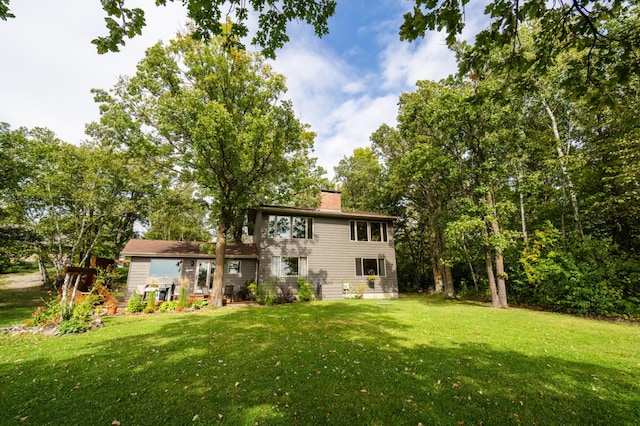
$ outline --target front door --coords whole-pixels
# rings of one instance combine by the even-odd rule
[[[215,267],[215,260],[198,260],[198,266],[196,270],[196,291],[200,288],[208,288],[212,290]]]

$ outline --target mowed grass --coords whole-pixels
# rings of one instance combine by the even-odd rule
[[[0,275],[0,327],[10,326],[23,321],[31,316],[37,306],[46,304],[43,300],[48,300],[50,296],[43,287],[11,288],[13,289],[6,288],[7,282],[6,278]]]
[[[435,297],[413,296],[389,301],[359,300],[298,304],[261,308],[204,310],[188,313],[119,316],[106,319],[104,329],[78,335],[50,338],[40,336],[0,337],[0,424],[47,424],[120,425],[195,424],[279,425],[339,424],[394,425],[497,425],[508,424],[565,425],[640,425],[640,328],[638,324],[607,322],[519,309],[499,310],[468,302],[445,302]]]

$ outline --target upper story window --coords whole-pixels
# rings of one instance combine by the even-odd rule
[[[361,241],[384,242],[388,242],[387,227],[387,223],[385,222],[352,221],[350,223],[350,233],[352,241]]]
[[[313,218],[290,216],[281,216],[269,215],[268,222],[268,235],[270,238],[289,239],[313,239]]]

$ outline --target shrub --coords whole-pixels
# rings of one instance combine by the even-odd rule
[[[313,300],[313,288],[304,277],[298,277],[298,300],[301,301],[309,301]]]
[[[36,326],[54,324],[59,321],[61,314],[61,307],[56,293],[53,293],[51,299],[47,301],[43,301],[45,305],[37,307],[33,313],[31,318],[25,321],[26,326]]]
[[[271,278],[267,278],[264,282],[260,284],[252,283],[248,286],[252,298],[260,304],[265,305],[273,305],[277,297],[277,281]]]
[[[158,309],[159,312],[163,312],[176,310],[178,303],[177,301],[166,301],[161,303]]]
[[[86,330],[89,326],[88,322],[84,322],[73,318],[68,320],[62,321],[58,327],[59,334],[68,334],[81,332]]]
[[[143,308],[143,312],[148,313],[152,313],[155,311],[156,291],[152,291],[148,293],[146,306]]]
[[[178,306],[179,308],[183,308],[187,307],[188,303],[189,290],[187,285],[181,281],[180,286],[178,302]]]
[[[289,303],[293,303],[296,299],[296,294],[294,290],[290,286],[285,283],[278,282],[277,287],[278,285],[278,290],[276,300],[273,302],[276,304]]]
[[[134,292],[130,299],[129,298],[127,309],[128,312],[133,313],[142,312],[145,306],[144,302],[142,300],[142,296],[136,292]]]

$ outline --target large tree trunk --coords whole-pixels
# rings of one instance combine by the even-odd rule
[[[456,297],[454,285],[451,268],[447,265],[443,265],[444,287],[444,299],[455,299]]]
[[[566,180],[573,209],[573,216],[575,228],[580,237],[584,237],[584,235],[580,220],[579,210],[576,193],[570,176],[567,171],[565,155],[562,148],[562,144],[555,116],[552,110],[545,100],[543,98],[542,103],[551,121],[553,133],[556,140],[556,148],[562,173]]]
[[[497,291],[499,307],[504,308],[508,308],[506,290],[506,274],[504,268],[504,260],[502,250],[499,246],[495,248],[496,273],[497,277]],[[499,240],[500,234],[500,229],[492,193],[489,191],[486,196],[489,210],[492,212],[490,224],[494,237]]]
[[[506,290],[506,274],[504,268],[504,260],[502,250],[498,245],[495,250],[496,270],[497,280],[497,290],[499,306],[501,308],[508,308]],[[489,190],[487,193],[487,203],[489,208],[492,213],[490,223],[493,235],[499,240],[500,234],[500,229],[492,194]]]
[[[444,287],[444,283],[441,265],[440,262],[440,251],[439,246],[436,235],[437,231],[429,230],[430,250],[431,263],[434,281],[434,292],[437,293],[443,292]]]
[[[485,238],[484,246],[485,256],[486,269],[490,292],[491,293],[492,307],[496,308],[500,307],[500,304],[498,296],[497,289],[493,267],[491,249],[487,230],[485,228],[484,232]]]
[[[212,291],[210,295],[210,305],[216,307],[222,307],[223,287],[223,282],[225,267],[226,236],[227,227],[221,224],[217,228],[216,255],[214,278]]]

